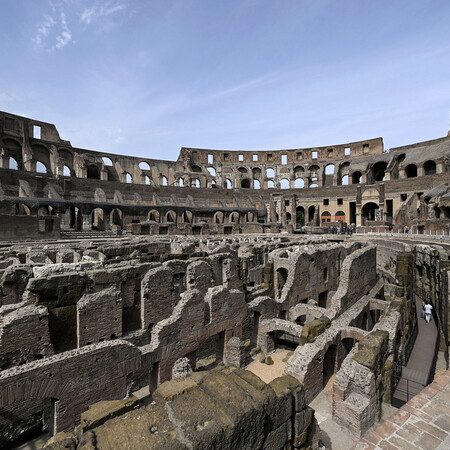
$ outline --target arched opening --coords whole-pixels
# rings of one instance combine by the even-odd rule
[[[269,188],[274,188],[275,186],[275,185],[274,181],[270,180],[268,182],[268,188],[271,189]]]
[[[151,170],[150,166],[148,162],[143,161],[139,163],[139,168],[142,170]]]
[[[289,187],[289,180],[284,178],[280,180],[280,188],[283,189],[289,189],[290,185]]]
[[[9,169],[16,170],[18,170],[18,165],[17,160],[11,157],[9,159]]]
[[[322,225],[324,223],[331,222],[331,213],[327,211],[323,211],[321,215],[321,221]]]
[[[42,162],[41,161],[37,161],[36,166],[36,172],[39,173],[48,173],[48,170],[46,165]]]
[[[176,221],[176,213],[173,211],[171,210],[167,212],[165,216],[165,223],[175,223]]]
[[[193,223],[193,213],[190,211],[184,211],[182,215],[182,221],[185,223]]]
[[[103,209],[99,208],[95,208],[91,213],[91,228],[92,230],[105,231],[106,228],[105,223],[105,215]]]
[[[253,185],[254,189],[260,189],[261,185],[260,186],[260,181],[256,179],[253,180]]]
[[[87,168],[87,178],[92,179],[100,179],[100,169],[95,165],[88,165]]]
[[[202,171],[201,167],[197,166],[198,165],[195,165],[191,166],[191,168],[192,172],[201,173]]]
[[[233,185],[231,180],[227,178],[225,181],[225,187],[228,189],[232,189]]]
[[[342,175],[341,181],[341,185],[348,185],[349,183],[349,177],[348,175],[344,175],[343,177]]]
[[[300,166],[296,166],[294,169],[294,176],[297,178],[301,178],[303,175],[305,171],[304,167]]]
[[[63,168],[63,176],[67,176],[68,177],[73,176],[71,168],[66,165],[64,165]]]
[[[252,170],[253,178],[255,179],[259,179],[260,181],[261,177],[261,169],[259,168],[253,168]]]
[[[292,216],[291,213],[287,212],[286,215],[286,220],[287,224],[291,224],[292,220]]]
[[[345,212],[341,211],[339,211],[335,213],[335,222],[341,222],[345,223],[346,221],[346,217]]]
[[[218,211],[214,214],[213,219],[213,223],[218,224],[223,224],[224,220],[224,216],[223,212],[219,211]]]
[[[200,180],[198,178],[195,178],[191,179],[191,187],[198,188],[202,187],[201,186]]]
[[[297,227],[301,227],[305,225],[305,210],[303,206],[297,206],[296,209],[296,225]]]
[[[30,209],[26,204],[22,203],[18,203],[17,205],[16,203],[16,209],[15,214],[18,215],[29,215],[31,214]]]
[[[288,273],[287,269],[283,268],[278,268],[276,271],[276,294],[277,292],[276,298],[280,299],[282,291],[282,290],[287,281]]]
[[[341,356],[340,360],[341,364],[346,357],[350,352],[355,344],[355,339],[351,338],[345,338],[341,340]]]
[[[251,184],[251,181],[248,179],[243,179],[241,182],[241,188],[246,188],[246,189],[250,188]]]
[[[314,181],[308,186],[311,188],[318,188],[319,186],[316,181]]]
[[[425,175],[431,175],[436,174],[436,164],[434,161],[430,160],[428,161],[426,161],[423,166]]]
[[[413,164],[410,164],[405,167],[405,174],[407,178],[412,178],[417,177],[417,166]]]
[[[335,344],[331,344],[327,350],[324,356],[323,363],[323,387],[325,387],[330,380],[333,375],[335,370],[336,360],[337,347]]]
[[[364,220],[367,221],[375,221],[376,219],[377,212],[379,209],[379,205],[373,202],[370,202],[365,204],[362,208],[362,215]]]
[[[295,180],[294,187],[297,188],[304,188],[305,184],[305,181],[301,178],[296,178]]]
[[[352,184],[361,184],[362,182],[362,176],[361,172],[357,171],[352,174]]]
[[[383,161],[379,161],[373,165],[371,172],[373,181],[375,182],[384,181],[385,179],[385,171],[387,167],[387,163]]]
[[[130,173],[126,172],[125,175],[125,182],[128,183],[132,183],[133,181],[132,175]]]
[[[151,184],[151,180],[149,176],[147,174],[145,177],[145,183],[146,185],[150,185]]]
[[[273,178],[275,175],[274,169],[270,168],[267,168],[266,171],[266,177],[269,178]]]
[[[159,211],[155,210],[151,210],[148,215],[148,220],[151,221],[159,223],[160,221],[160,215]]]
[[[168,186],[168,180],[166,176],[162,176],[161,179],[161,185],[164,186]]]
[[[247,173],[247,169],[244,167],[239,167],[238,170],[239,172],[245,174]]]
[[[177,183],[176,181],[177,186],[182,187],[184,187],[184,182],[183,178],[179,177],[181,178],[178,178]]]
[[[315,213],[315,206],[310,206],[308,209],[308,222],[312,222],[314,221]]]
[[[211,167],[208,167],[207,170],[211,176],[215,177],[216,176],[216,172],[215,168]]]
[[[112,210],[111,215],[111,224],[117,227],[118,227],[122,228],[123,224],[123,214],[121,210],[117,208],[116,208]]]
[[[231,213],[229,217],[229,222],[232,223],[239,223],[240,221],[240,216],[238,212],[236,211],[235,211]]]
[[[106,166],[111,166],[113,165],[112,160],[108,157],[102,157],[103,164]]]
[[[43,216],[50,215],[50,211],[49,206],[45,205],[39,207],[37,213],[38,216]]]
[[[325,166],[325,175],[333,175],[335,170],[335,165],[333,164],[329,164]]]

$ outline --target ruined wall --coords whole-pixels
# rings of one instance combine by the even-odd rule
[[[0,407],[3,412],[0,422],[1,435],[4,443],[14,434],[14,429],[31,416],[42,411],[46,402],[50,401],[52,405],[52,415],[55,427],[54,432],[70,430],[79,420],[80,414],[93,402],[108,399],[120,399],[127,395],[128,383],[127,379],[131,373],[140,368],[140,353],[137,348],[123,341],[117,341],[112,343],[103,343],[68,352],[62,355],[57,355],[9,369],[0,372]]]
[[[222,369],[190,376],[186,380],[163,383],[154,394],[155,403],[108,420],[103,425],[91,426],[86,422],[79,436],[68,437],[64,436],[53,438],[53,446],[50,442],[46,448],[56,450],[58,442],[76,442],[94,449],[109,448],[157,449],[164,448],[178,449],[187,448],[239,449],[249,448],[256,449],[317,448],[318,443],[316,423],[313,411],[305,404],[303,388],[292,377],[279,377],[267,385],[249,371]],[[94,416],[93,411],[84,415],[92,422],[102,423],[101,416]]]

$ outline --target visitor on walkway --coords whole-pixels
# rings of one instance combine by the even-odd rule
[[[433,308],[431,304],[428,301],[424,308],[425,310],[425,317],[426,323],[429,323],[431,319],[431,313]]]

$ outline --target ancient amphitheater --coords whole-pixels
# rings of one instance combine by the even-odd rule
[[[153,449],[428,448],[450,448],[450,373],[448,369],[448,325],[450,254],[450,136],[385,151],[382,138],[309,149],[236,151],[182,148],[176,162],[124,156],[77,148],[61,138],[55,125],[2,112],[0,121],[0,448],[12,448],[43,434],[48,449]],[[421,317],[422,302],[430,302],[434,310],[429,324]]]

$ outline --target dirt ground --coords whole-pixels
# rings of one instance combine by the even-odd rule
[[[282,362],[290,351],[289,350],[277,349],[275,352],[270,354],[271,357],[274,363],[273,365],[269,365],[262,363],[257,360],[254,361],[245,368],[250,371],[256,375],[260,378],[266,383],[268,383],[274,379],[283,375],[284,375],[284,370],[286,366],[286,362]]]

